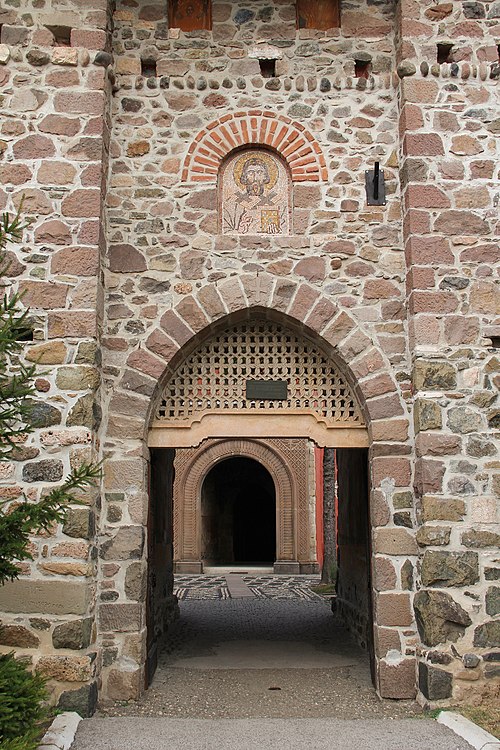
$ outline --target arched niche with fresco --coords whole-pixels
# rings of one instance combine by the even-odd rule
[[[287,235],[291,233],[291,179],[287,165],[280,157],[271,151],[260,148],[252,148],[230,154],[220,169],[219,182],[220,226],[222,234],[237,235]]]

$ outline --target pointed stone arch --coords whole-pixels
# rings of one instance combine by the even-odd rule
[[[215,182],[222,162],[229,153],[245,146],[258,145],[274,150],[285,160],[290,170],[292,182],[312,182],[327,181],[328,171],[321,147],[311,132],[301,124],[285,116],[266,110],[250,110],[228,114],[212,122],[199,132],[190,146],[184,161],[182,173],[182,182],[205,183]]]
[[[268,273],[246,274],[207,285],[178,301],[177,305],[162,316],[159,326],[151,332],[141,348],[129,355],[127,365],[131,370],[150,378],[150,386],[157,394],[187,354],[185,347],[192,351],[215,330],[225,323],[251,318],[259,309],[270,319],[289,323],[294,329],[309,331],[309,335],[321,341],[332,359],[345,374],[360,404],[372,441],[379,439],[386,442],[390,433],[390,439],[405,442],[408,438],[408,414],[400,389],[384,354],[358,321],[345,310],[339,310],[332,300],[307,283],[302,283],[286,278],[277,279]],[[149,398],[144,400],[144,429],[148,430],[156,405]]]

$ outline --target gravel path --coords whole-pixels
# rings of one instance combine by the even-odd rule
[[[236,719],[258,717],[283,718],[341,717],[345,719],[412,717],[419,713],[419,707],[412,702],[379,701],[372,687],[367,654],[355,645],[344,628],[335,620],[327,601],[246,598],[237,600],[181,601],[181,617],[172,631],[167,647],[161,656],[153,684],[140,701],[102,709],[100,716],[133,716],[213,718]]]

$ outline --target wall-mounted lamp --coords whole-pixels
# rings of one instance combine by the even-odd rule
[[[384,171],[380,169],[380,165],[378,161],[374,164],[374,170],[365,170],[365,184],[367,200],[367,205],[386,205]]]

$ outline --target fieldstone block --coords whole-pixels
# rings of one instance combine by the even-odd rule
[[[141,692],[142,686],[143,676],[140,669],[127,667],[129,668],[111,669],[108,677],[107,688],[108,697],[114,700],[133,700],[138,698]]]
[[[66,682],[80,682],[85,681],[91,678],[93,671],[92,662],[89,656],[71,656],[42,656],[37,663],[37,671],[48,678]]]
[[[489,547],[497,549],[500,547],[500,535],[493,532],[473,529],[462,534],[461,540],[463,545],[470,548],[489,548]]]
[[[23,297],[23,303],[27,306],[44,310],[56,308],[64,308],[66,304],[66,300],[69,288],[68,285],[51,282],[23,281],[19,282],[19,289],[20,293]]]
[[[472,622],[468,614],[448,593],[437,591],[420,590],[414,597],[414,607],[418,630],[423,641],[426,645],[433,646],[450,641],[456,642]]]
[[[438,403],[420,398],[415,400],[414,415],[415,427],[417,431],[421,431],[435,429],[440,429],[442,425],[442,412]]]
[[[69,413],[66,422],[67,426],[84,426],[92,429],[94,425],[94,398],[92,394],[86,394],[79,399],[72,408]]]
[[[496,455],[498,451],[493,440],[484,435],[473,435],[468,439],[466,451],[468,455],[477,458]]]
[[[100,555],[104,560],[123,560],[141,558],[144,544],[144,531],[142,527],[138,526],[124,526],[117,531],[113,538],[106,541],[101,544]]]
[[[413,616],[410,605],[410,599],[408,593],[380,593],[377,597],[377,621],[379,625],[384,626],[409,627],[413,622]]]
[[[94,535],[94,513],[88,508],[69,508],[63,526],[63,533],[70,537],[77,538],[88,539]]]
[[[493,616],[500,614],[500,587],[496,586],[492,586],[487,589],[485,600],[486,607],[486,611],[488,615]]]
[[[91,616],[83,619],[79,619],[56,626],[52,634],[52,640],[54,648],[59,649],[70,649],[77,650],[86,648],[91,644],[92,628],[94,620]]]
[[[485,568],[485,580],[500,580],[500,568],[487,568],[489,567]]]
[[[466,669],[475,669],[479,665],[480,661],[480,657],[476,654],[471,653],[467,653],[462,656],[462,661]]]
[[[410,509],[413,508],[413,494],[408,491],[403,492],[398,492],[394,493],[392,498],[394,510]]]
[[[108,603],[99,605],[99,623],[101,632],[129,632],[141,630],[142,625],[142,606],[138,603]]]
[[[445,362],[429,362],[417,360],[414,367],[413,379],[416,390],[446,390],[456,388],[456,371],[454,366]]]
[[[86,614],[90,599],[90,590],[87,583],[78,581],[66,581],[21,579],[13,582],[8,582],[0,587],[0,610],[6,612],[21,613],[40,613],[60,615],[72,614],[79,615]]]
[[[24,626],[20,625],[0,625],[0,645],[24,648],[36,648],[39,646],[40,640],[34,633]]]
[[[489,232],[489,227],[487,223],[484,219],[470,211],[460,210],[446,210],[440,212],[434,224],[434,230],[447,236],[467,234],[465,235],[487,235]],[[455,146],[460,149],[462,141]],[[460,136],[456,138],[465,138],[468,136]]]
[[[451,527],[439,526],[430,526],[424,525],[417,530],[416,538],[418,545],[423,547],[428,546],[443,546],[449,544],[451,532]]]
[[[94,713],[97,706],[98,692],[97,683],[93,682],[83,686],[77,690],[64,691],[59,698],[58,704],[58,708],[64,711],[74,711],[79,714],[82,718],[90,718]]]
[[[483,660],[489,662],[500,662],[500,652],[488,652],[490,653],[483,654]]]
[[[375,538],[374,551],[379,554],[400,555],[414,555],[418,554],[418,548],[416,543],[414,534],[403,528],[384,528],[382,529],[377,529],[375,533]]]
[[[100,355],[100,351],[98,351],[97,343],[94,341],[86,341],[79,344],[75,360],[76,364],[96,364]]]
[[[101,204],[101,198],[100,191],[96,189],[78,189],[73,191],[63,199],[61,206],[61,211],[64,216],[75,218],[84,218],[99,217]]]
[[[27,400],[28,412],[28,420],[32,427],[39,428],[47,427],[61,423],[61,412],[56,407],[44,402],[31,400]]]
[[[73,366],[62,367],[58,369],[56,377],[56,383],[57,387],[63,390],[83,390],[90,389],[94,390],[98,387],[100,378],[99,373],[96,368],[87,366],[77,365]]]
[[[26,464],[23,468],[23,480],[27,482],[56,482],[62,479],[64,472],[63,461],[51,459],[46,459],[40,461]]]
[[[393,699],[413,699],[416,694],[416,664],[415,659],[401,658],[401,659],[392,661],[383,659],[380,663],[379,669],[380,689],[380,694],[382,698]]]
[[[464,500],[452,498],[445,498],[438,496],[425,495],[422,499],[422,519],[425,521],[443,520],[448,521],[462,521],[466,512],[466,508]]]
[[[452,693],[452,675],[444,670],[433,667],[428,664],[421,662],[419,665],[419,687],[421,692],[427,699],[432,701],[439,700],[443,700],[451,697]]]
[[[145,564],[140,562],[134,562],[136,563],[131,563],[127,569],[125,577],[125,592],[129,600],[141,601],[144,597],[146,589],[146,580],[147,570]]]
[[[454,552],[426,550],[424,554],[421,569],[422,582],[424,586],[433,586],[448,587],[472,585],[479,580],[479,571],[478,554],[474,552]]]
[[[474,637],[473,644],[478,647],[485,648],[500,648],[500,620],[491,620],[477,627],[474,632]]]
[[[403,590],[408,591],[412,591],[414,588],[414,566],[410,560],[406,560],[401,568],[401,586]]]
[[[6,23],[1,26],[1,40],[2,44],[16,46],[23,46],[28,42],[29,29],[24,26],[10,25]]]
[[[456,407],[449,410],[447,422],[448,422],[448,426],[453,432],[460,433],[480,432],[483,426],[483,422],[480,414],[467,407]]]
[[[27,350],[25,356],[28,361],[35,362],[42,365],[45,364],[59,364],[63,363],[67,355],[66,345],[60,341],[54,341],[36,345]]]
[[[117,273],[135,273],[144,271],[147,267],[145,259],[141,252],[131,245],[127,244],[110,245],[109,252],[109,263],[110,271]]]

